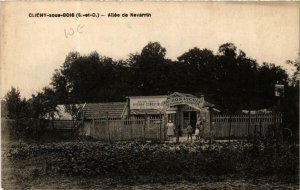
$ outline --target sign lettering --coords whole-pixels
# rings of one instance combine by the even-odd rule
[[[178,105],[183,105],[185,104],[194,106],[200,108],[202,108],[204,103],[204,99],[200,98],[202,99],[191,97],[176,97],[168,99],[164,102],[164,106],[168,107]]]
[[[137,99],[130,99],[130,109],[162,109],[163,107],[163,102],[167,99],[165,98],[141,98]]]

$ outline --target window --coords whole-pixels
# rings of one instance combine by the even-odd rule
[[[167,114],[168,121],[172,120],[171,121],[171,122],[175,123],[175,113],[169,113],[171,114]]]

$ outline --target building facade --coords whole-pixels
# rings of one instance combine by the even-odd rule
[[[214,105],[205,101],[204,96],[198,97],[190,94],[175,92],[169,95],[143,96],[131,96],[127,97],[127,101],[123,102],[90,103],[85,103],[80,106],[80,117],[75,117],[84,123],[80,133],[85,135],[92,136],[95,134],[100,134],[97,136],[108,133],[107,128],[110,130],[120,131],[117,133],[132,133],[124,130],[127,128],[135,129],[131,132],[139,131],[143,135],[147,130],[151,133],[151,130],[157,131],[161,131],[159,137],[163,134],[164,128],[167,122],[169,121],[173,122],[182,135],[186,133],[186,129],[189,123],[195,129],[196,125],[202,123],[204,127],[204,133],[208,133],[211,119],[211,109]],[[62,116],[65,114],[59,114]]]
[[[131,96],[127,98],[129,109],[128,117],[137,118],[150,118],[150,119],[163,117],[165,121],[170,121],[180,128],[183,133],[186,133],[186,129],[189,122],[194,129],[198,123],[199,125],[201,121],[205,127],[203,128],[207,128],[210,124],[211,116],[210,112],[214,105],[204,100],[204,96],[200,97],[200,98],[193,95],[184,93],[175,92],[169,95],[155,96]]]

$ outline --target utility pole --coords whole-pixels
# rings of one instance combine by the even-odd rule
[[[281,137],[281,141],[283,141],[282,133],[282,129],[280,127],[283,125],[280,125],[281,122],[279,118],[277,118],[277,117],[281,117],[281,99],[284,95],[284,86],[283,84],[279,84],[278,80],[276,85],[275,83],[275,97],[277,97],[277,104],[276,117],[273,119],[277,121],[273,121],[277,123],[278,123],[276,127],[277,129],[277,134],[279,133]]]
[[[280,113],[281,109],[281,97],[283,97],[284,93],[284,86],[283,84],[279,84],[277,80],[277,84],[275,84],[275,96],[277,99],[277,112]]]

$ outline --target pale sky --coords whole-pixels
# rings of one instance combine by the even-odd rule
[[[49,84],[54,70],[59,68],[63,63],[67,54],[71,51],[77,51],[82,54],[88,54],[93,51],[97,51],[101,55],[108,56],[114,59],[126,59],[130,53],[140,52],[147,43],[157,41],[167,50],[167,57],[174,60],[185,52],[194,47],[211,49],[216,53],[220,45],[227,42],[232,42],[250,57],[257,60],[259,64],[263,62],[269,62],[284,66],[286,60],[298,58],[299,52],[299,8],[298,3],[231,3],[217,2],[212,3],[204,2],[154,2],[150,3],[136,2],[127,3],[115,2],[77,2],[1,2],[1,49],[0,53],[1,67],[1,89],[0,98],[5,95],[12,85],[21,91],[22,96],[27,98]],[[29,17],[29,13],[99,13],[106,16],[99,18],[35,18]],[[150,13],[152,17],[142,18],[126,17],[113,18],[107,17],[108,13]],[[75,30],[74,35],[66,37],[65,31],[70,32],[70,27]],[[80,33],[76,31],[79,25]]]

